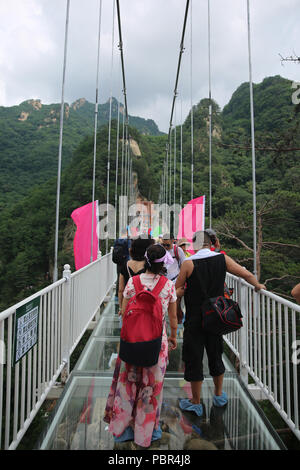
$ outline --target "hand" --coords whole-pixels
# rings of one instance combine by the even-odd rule
[[[122,311],[123,310],[119,309],[118,314],[118,316],[121,316],[122,315]]]
[[[183,286],[181,287],[180,287],[176,289],[176,293],[177,297],[181,297],[180,298],[184,295],[185,290]]]
[[[266,286],[262,284],[259,284],[259,286],[255,287],[255,292],[257,292],[262,289],[266,290]]]
[[[217,238],[216,237],[216,241],[214,245],[215,249],[220,249],[221,248],[219,239]]]
[[[169,350],[175,350],[177,347],[177,339],[174,337],[170,337],[169,336],[168,341]]]

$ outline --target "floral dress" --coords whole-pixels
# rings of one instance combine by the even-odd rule
[[[146,448],[150,446],[153,431],[159,427],[159,421],[162,402],[163,381],[166,370],[168,357],[168,345],[165,320],[164,322],[161,350],[159,356],[158,363],[151,367],[137,367],[124,362],[118,357],[116,363],[112,383],[107,401],[105,412],[104,421],[109,423],[109,430],[115,436],[119,437],[129,425],[134,430],[134,439],[135,443]],[[169,303],[176,302],[176,293],[174,284],[168,280],[159,295],[161,299],[164,317],[165,318],[168,312]],[[141,282],[146,288],[153,289],[159,280],[160,275],[149,274],[145,273],[140,276]],[[124,291],[123,296],[128,299],[135,295],[135,290],[132,278],[130,278]]]

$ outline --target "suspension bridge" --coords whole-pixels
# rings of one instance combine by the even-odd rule
[[[70,1],[67,0],[58,167],[56,210],[56,227],[53,283],[30,297],[0,313],[0,342],[3,347],[2,355],[5,359],[0,365],[0,448],[13,450],[17,448],[48,396],[53,392],[60,377],[63,390],[42,436],[36,444],[37,449],[114,449],[115,444],[102,418],[117,356],[120,327],[115,297],[116,269],[106,239],[105,254],[99,251],[97,259],[92,257],[88,265],[72,273],[69,265],[65,265],[60,280],[58,272],[58,233],[64,110],[64,92],[66,71]],[[192,436],[197,435],[203,443],[213,449],[284,449],[285,445],[257,404],[257,398],[269,400],[293,434],[300,440],[299,417],[299,370],[295,349],[299,338],[300,306],[268,291],[255,292],[254,288],[241,279],[227,273],[227,285],[233,288],[234,298],[239,302],[244,318],[244,328],[223,338],[228,353],[235,358],[236,368],[225,355],[226,370],[223,385],[229,399],[227,408],[218,414],[212,409],[213,383],[207,369],[203,390],[205,418],[202,422],[188,420],[178,408],[177,399],[189,396],[191,390],[183,378],[183,364],[181,358],[182,330],[178,332],[178,350],[170,357],[164,384],[164,399],[161,416],[163,437],[157,445],[162,450],[176,450],[187,449]],[[185,48],[185,39],[188,17],[192,17],[192,1],[186,0],[166,151],[161,171],[159,203],[167,205],[182,203],[182,150],[178,171],[176,149],[176,103],[182,56]],[[126,196],[129,202],[135,202],[130,141],[120,4],[117,0],[113,4],[112,51],[114,46],[115,16],[118,24],[120,60],[124,101],[123,123],[120,122],[120,103],[117,124],[118,143],[116,163],[115,202],[117,207],[119,196]],[[252,158],[253,192],[253,246],[256,247],[255,144],[252,81],[250,11],[248,0],[247,10]],[[210,4],[208,0],[209,108],[209,226],[212,222],[212,133],[210,47]],[[95,173],[98,123],[99,61],[101,38],[102,4],[100,0],[99,5],[98,54],[97,58],[93,176],[91,199],[95,201]],[[91,324],[93,331],[74,369],[70,370],[70,358]],[[107,208],[110,203],[111,115],[111,94],[107,159]],[[193,107],[191,106],[191,200],[194,195]],[[170,214],[162,213],[162,223],[171,224]],[[127,219],[119,222],[120,229],[128,224]],[[191,54],[190,72],[192,77],[193,62]],[[19,338],[25,338],[24,345],[18,343]],[[91,243],[92,248],[94,231],[92,224]],[[255,256],[253,272],[257,270]],[[32,337],[25,335],[29,328]],[[178,172],[180,184],[176,186]],[[113,57],[112,53],[111,74],[113,70]]]

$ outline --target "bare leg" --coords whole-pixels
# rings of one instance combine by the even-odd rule
[[[215,395],[217,396],[221,396],[222,394],[222,390],[224,374],[221,374],[223,375],[213,377],[213,379],[215,387]]]
[[[192,396],[191,402],[194,404],[200,404],[200,400],[202,384],[204,382],[200,381],[196,381],[198,382],[191,382]]]

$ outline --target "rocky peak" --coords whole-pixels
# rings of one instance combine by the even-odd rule
[[[40,110],[42,108],[42,104],[40,99],[35,100],[33,99],[29,100],[25,102],[30,105],[36,110]]]
[[[76,111],[77,110],[80,108],[87,102],[85,98],[81,98],[77,100],[71,104],[71,108]]]

